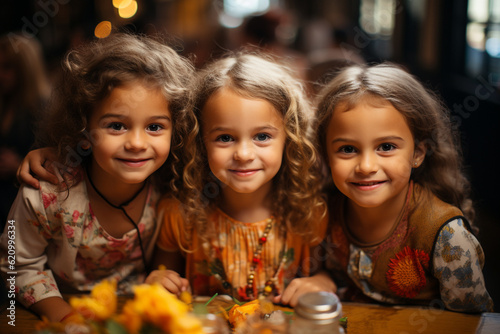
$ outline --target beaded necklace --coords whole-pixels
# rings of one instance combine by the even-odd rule
[[[274,218],[269,218],[266,222],[267,224],[262,234],[258,239],[258,244],[253,254],[249,272],[247,279],[247,284],[245,287],[245,292],[248,299],[255,299],[256,294],[258,294],[257,288],[254,284],[256,277],[256,268],[261,262],[261,256],[263,248],[267,241],[269,234],[271,231],[274,224]],[[272,277],[266,281],[262,294],[265,296],[269,296],[274,292],[275,295],[279,294],[278,288],[276,283],[278,274],[283,264],[286,263],[287,258],[286,253],[287,255],[286,235],[285,237],[282,253],[282,257]],[[221,282],[224,289],[228,290],[232,292],[232,286],[226,279],[225,275],[217,271],[212,274]],[[221,264],[222,273],[224,272],[223,265]]]

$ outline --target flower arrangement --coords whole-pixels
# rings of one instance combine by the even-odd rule
[[[236,329],[244,325],[248,318],[253,315],[256,315],[260,317],[264,317],[266,315],[270,315],[274,311],[274,307],[272,303],[267,300],[263,299],[256,299],[246,303],[236,304],[229,310],[228,315],[228,321],[232,328]]]
[[[199,334],[204,333],[200,320],[190,313],[189,306],[158,284],[149,285],[143,284],[134,287],[134,298],[126,302],[119,314],[117,310],[116,281],[104,281],[94,287],[90,295],[82,297],[69,299],[74,312],[60,323],[51,323],[44,319],[38,324],[37,329],[39,334],[52,333],[80,333],[99,334],[103,333],[116,334],[133,334],[137,333],[146,334]]]

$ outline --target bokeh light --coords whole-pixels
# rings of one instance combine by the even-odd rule
[[[488,37],[485,44],[486,53],[487,52],[490,56],[491,57],[496,58],[500,58],[500,31],[493,31],[488,34]]]
[[[118,8],[118,13],[121,18],[130,18],[134,16],[137,12],[138,8],[138,3],[136,2],[138,1],[132,0],[128,6]]]
[[[94,31],[95,36],[99,38],[105,38],[109,36],[112,30],[112,25],[110,21],[101,21],[96,27]]]
[[[486,40],[485,33],[486,26],[485,24],[477,23],[469,23],[467,26],[466,35],[466,39],[469,46],[477,50],[484,51],[485,49],[485,38]]]
[[[128,7],[133,0],[113,0],[112,2],[114,7],[119,9],[120,8],[124,8]]]

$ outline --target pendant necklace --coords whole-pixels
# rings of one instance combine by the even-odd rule
[[[138,195],[142,192],[145,187],[147,182],[144,182],[140,189],[128,200],[124,202],[119,205],[115,205],[108,200],[96,187],[93,182],[89,172],[87,171],[87,175],[89,182],[96,193],[110,206],[116,209],[121,210],[126,217],[133,225],[137,233],[138,238],[141,251],[142,259],[144,266],[145,270],[147,270],[147,263],[144,249],[140,232],[137,224],[136,223],[125,210],[125,207],[138,197]]]
[[[256,279],[256,271],[257,267],[261,262],[261,256],[263,248],[267,241],[269,233],[270,233],[274,224],[274,218],[269,218],[263,233],[258,239],[258,244],[255,250],[251,261],[249,273],[247,277],[247,284],[245,287],[246,296],[250,299],[255,299],[256,289],[257,289],[254,284]],[[286,261],[286,237],[285,239],[283,249],[282,258],[272,278],[266,280],[265,286],[262,293],[264,296],[268,296],[275,291],[278,294],[276,283],[276,278],[282,266]],[[231,284],[217,272],[213,275],[222,282],[222,286],[227,290],[232,290]],[[223,272],[225,270],[221,268]]]

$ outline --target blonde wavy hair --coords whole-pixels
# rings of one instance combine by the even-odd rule
[[[48,119],[43,123],[44,131],[40,141],[40,146],[57,147],[59,162],[65,166],[84,165],[88,163],[91,153],[82,149],[82,144],[89,138],[87,127],[89,119],[95,107],[108,96],[114,88],[138,80],[151,89],[160,89],[168,102],[168,106],[172,115],[173,129],[170,155],[163,166],[154,173],[155,183],[160,189],[176,191],[182,168],[179,157],[188,124],[194,123],[192,111],[186,107],[189,96],[188,91],[190,83],[193,77],[194,69],[190,61],[178,55],[176,51],[162,42],[149,37],[124,33],[113,33],[109,37],[93,41],[67,53],[62,64],[62,78],[50,106]]]
[[[350,66],[340,71],[320,92],[317,99],[318,119],[317,138],[322,155],[326,159],[326,138],[328,125],[335,107],[341,103],[346,105],[349,110],[363,97],[369,95],[379,97],[391,103],[405,118],[413,135],[415,144],[424,143],[427,151],[423,164],[418,168],[414,170],[411,177],[415,182],[428,189],[443,201],[460,208],[471,224],[474,218],[474,211],[470,196],[470,183],[463,170],[463,162],[458,135],[451,124],[448,109],[434,93],[426,88],[414,77],[398,66],[390,63],[383,63],[375,66],[361,65]],[[337,189],[333,189],[335,193],[340,193]]]
[[[207,214],[216,206],[219,199],[220,183],[210,172],[206,150],[203,142],[200,119],[204,105],[213,94],[224,88],[228,88],[245,98],[265,100],[271,104],[284,119],[286,137],[282,166],[273,180],[272,196],[275,200],[272,208],[275,216],[287,229],[308,238],[313,238],[309,225],[315,223],[325,212],[326,206],[321,194],[321,182],[319,170],[319,157],[315,148],[312,127],[313,113],[310,103],[306,98],[302,84],[291,73],[289,68],[279,63],[269,56],[261,54],[240,52],[226,56],[213,62],[199,72],[194,82],[192,101],[195,114],[198,122],[192,126],[192,131],[187,139],[184,154],[186,165],[183,178],[184,186],[180,199],[187,217],[187,229],[195,228],[202,237],[210,234],[207,224]]]

